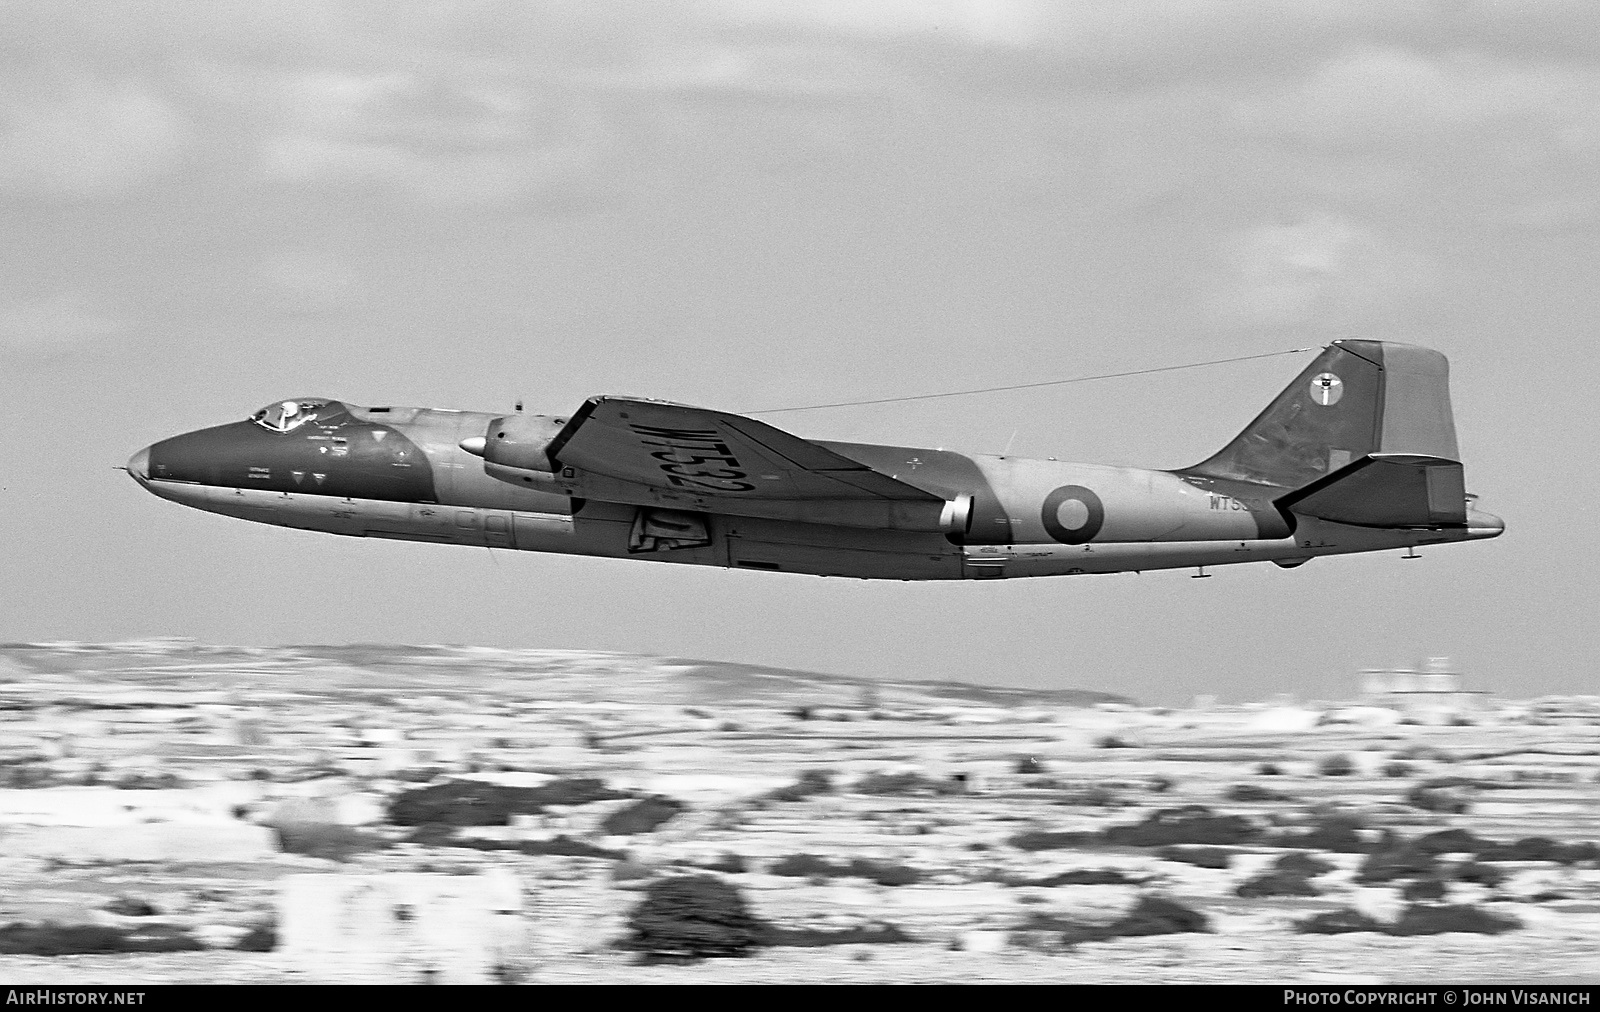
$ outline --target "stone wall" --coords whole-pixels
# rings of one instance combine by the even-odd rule
[[[484,984],[516,979],[527,967],[520,882],[510,871],[496,869],[473,875],[419,873],[290,875],[282,879],[279,896],[279,952],[287,968],[318,982]]]

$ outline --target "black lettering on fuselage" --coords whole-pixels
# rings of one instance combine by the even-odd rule
[[[1211,493],[1209,497],[1209,509],[1227,511],[1251,511],[1250,504],[1230,496]]]

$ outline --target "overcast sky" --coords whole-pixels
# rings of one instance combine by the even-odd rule
[[[1600,279],[1600,6],[1590,0],[1453,3],[1178,0],[728,0],[724,2],[21,2],[0,8],[0,640],[184,635],[219,643],[403,641],[624,650],[887,676],[1120,691],[1150,702],[1351,694],[1358,669],[1450,655],[1472,685],[1510,695],[1598,691],[1595,292]],[[158,501],[112,468],[157,438],[242,417],[275,398],[320,394],[359,403],[569,412],[594,393],[628,393],[736,410],[1017,383],[1318,345],[1341,335],[1413,341],[1447,353],[1469,489],[1510,528],[1497,542],[1315,561],[1303,568],[1225,567],[1203,582],[1178,572],[965,584],[876,583],[352,539],[252,525]],[[1297,355],[1173,374],[978,397],[768,417],[800,435],[1160,467],[1190,465],[1224,444],[1311,358]]]

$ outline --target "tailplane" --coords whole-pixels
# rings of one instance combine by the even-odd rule
[[[1343,468],[1273,502],[1293,524],[1292,513],[1348,525],[1384,528],[1419,528],[1466,527],[1468,519],[1463,466],[1457,461],[1427,455],[1378,453],[1364,456]]]
[[[1448,390],[1448,361],[1440,352],[1412,345],[1364,340],[1345,340],[1332,343],[1242,432],[1216,455],[1178,473],[1303,490],[1302,507],[1313,500],[1309,486],[1368,457],[1376,469],[1364,482],[1381,477],[1386,488],[1404,467],[1412,475],[1399,483],[1422,488],[1423,502],[1440,503],[1447,486],[1459,487],[1459,457]],[[1401,464],[1381,458],[1394,455],[1427,458],[1430,463]],[[1455,464],[1455,478],[1446,478],[1443,464]],[[1439,512],[1430,506],[1424,509],[1424,516]],[[1346,485],[1344,498],[1355,486]]]

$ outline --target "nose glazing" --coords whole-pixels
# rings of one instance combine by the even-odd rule
[[[150,448],[146,447],[133,455],[127,463],[127,470],[132,477],[139,481],[147,480],[149,476],[149,468]]]

